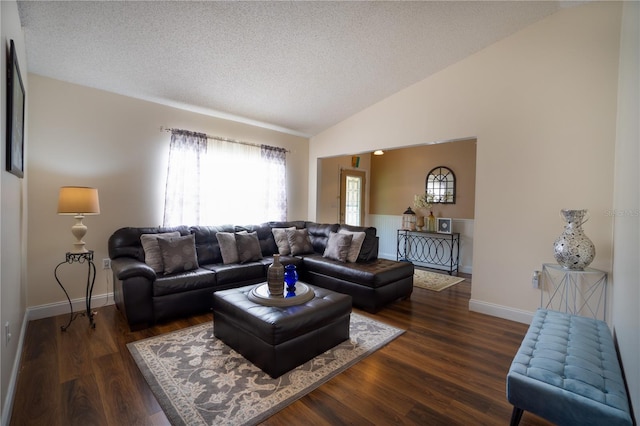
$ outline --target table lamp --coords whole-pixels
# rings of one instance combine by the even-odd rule
[[[73,234],[76,239],[71,253],[85,253],[89,251],[85,247],[85,242],[81,240],[87,232],[87,228],[82,221],[85,215],[96,215],[100,213],[98,191],[96,188],[72,186],[65,186],[60,188],[58,204],[58,214],[63,215],[74,215],[76,221],[71,229]]]

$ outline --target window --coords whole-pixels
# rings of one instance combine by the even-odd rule
[[[165,200],[164,226],[189,225],[252,224],[273,220],[286,220],[287,209],[285,180],[286,176],[286,150],[263,145],[261,146],[209,137],[203,134],[173,130],[170,148]]]

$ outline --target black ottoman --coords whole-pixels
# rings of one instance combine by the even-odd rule
[[[214,335],[272,377],[276,378],[342,342],[349,338],[349,328],[352,300],[350,296],[317,287],[309,286],[315,293],[315,297],[306,303],[288,307],[263,306],[248,299],[248,294],[256,285],[251,285],[245,287],[215,292],[213,296]]]

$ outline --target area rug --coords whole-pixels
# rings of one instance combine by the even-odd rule
[[[280,377],[273,379],[214,336],[212,323],[202,324],[166,334],[127,344],[129,350],[172,425],[253,425],[259,423],[340,373],[401,335],[405,331],[352,312],[350,323],[350,339]]]
[[[414,269],[414,286],[417,287],[439,292],[460,282],[464,281],[464,278],[442,274],[432,272],[418,269]]]

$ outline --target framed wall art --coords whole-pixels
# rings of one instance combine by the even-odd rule
[[[436,227],[437,232],[440,233],[451,234],[452,232],[451,227],[452,223],[452,219],[450,218],[436,218],[437,222]]]
[[[10,52],[7,73],[7,116],[6,161],[6,169],[11,173],[21,178],[24,176],[24,126],[25,92],[24,87],[20,73],[14,41],[10,40]]]

